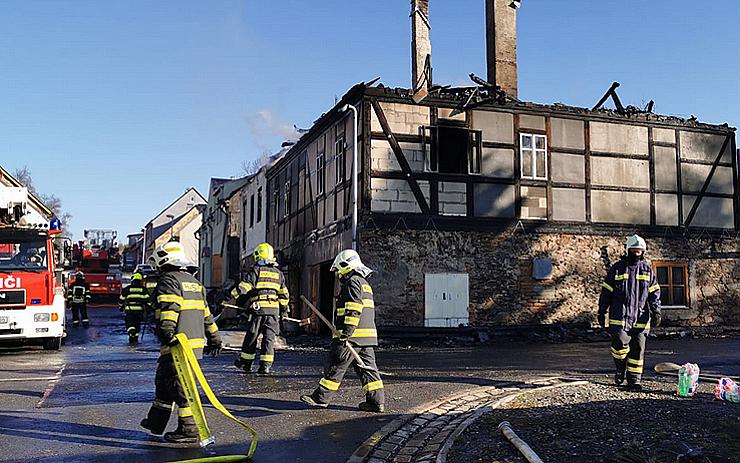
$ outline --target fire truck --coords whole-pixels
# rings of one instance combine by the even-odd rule
[[[85,240],[73,245],[73,255],[72,264],[75,269],[83,272],[90,287],[91,297],[98,299],[103,298],[116,299],[120,296],[122,284],[122,275],[120,271],[120,256],[115,240],[117,234],[115,230],[96,229],[84,230]]]
[[[61,225],[57,219],[49,221],[29,207],[27,188],[0,186],[0,341],[17,341],[41,344],[46,350],[59,350],[65,335],[65,307],[64,292],[60,279],[61,273],[57,271],[57,254],[54,242],[56,236],[61,233]]]

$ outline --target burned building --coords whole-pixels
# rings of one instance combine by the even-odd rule
[[[441,326],[592,322],[605,270],[622,255],[625,236],[637,232],[648,240],[648,256],[658,276],[666,323],[684,326],[740,326],[740,202],[735,128],[654,114],[650,108],[623,107],[613,87],[606,96],[614,99],[616,110],[582,108],[528,103],[516,99],[516,1],[487,0],[489,76],[485,80],[471,75],[474,85],[460,88],[433,86],[428,34],[428,2],[414,0],[412,6],[415,51],[426,50],[427,55],[413,56],[412,89],[400,89],[365,83],[354,86],[267,172],[267,238],[280,252],[292,294],[305,294],[329,311],[335,283],[328,267],[338,251],[355,245],[366,263],[377,272],[373,277],[379,326]],[[357,203],[353,201],[353,152],[357,154]],[[357,130],[350,107],[357,108]]]

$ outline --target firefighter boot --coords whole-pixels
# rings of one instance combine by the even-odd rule
[[[625,371],[623,370],[621,371],[617,371],[614,376],[614,381],[615,385],[620,386],[624,385],[625,379]]]
[[[187,417],[179,417],[178,422],[178,426],[175,431],[166,433],[164,435],[164,440],[168,442],[179,444],[197,444],[199,440],[198,432],[193,416]]]
[[[365,401],[359,404],[359,407],[362,411],[378,413],[384,413],[385,409],[383,404],[378,404]]]
[[[312,407],[322,408],[326,408],[330,405],[324,402],[319,401],[312,393],[308,395],[302,395],[300,398],[301,401]]]
[[[241,358],[237,358],[234,362],[234,366],[242,370],[246,373],[251,373],[252,362],[248,361],[245,361],[245,360]]]
[[[137,344],[138,340],[138,335],[134,327],[127,329],[128,333],[128,341],[130,345]]]
[[[87,319],[83,319],[82,322],[82,324],[84,328],[88,328],[89,326],[89,320]]]
[[[257,375],[262,376],[268,376],[272,374],[272,362],[261,362],[259,368],[257,372]]]
[[[152,406],[149,411],[147,417],[141,421],[140,425],[144,428],[148,430],[153,434],[157,435],[161,435],[164,431],[169,420],[171,411]]]

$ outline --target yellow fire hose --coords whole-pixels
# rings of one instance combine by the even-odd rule
[[[207,424],[197,384],[199,384],[211,405],[225,416],[238,424],[251,434],[251,441],[247,455],[236,455],[209,457],[178,461],[173,463],[210,463],[235,462],[251,460],[256,449],[258,441],[256,431],[251,427],[233,416],[220,402],[211,389],[190,346],[186,335],[181,333],[175,336],[179,342],[171,348],[174,363],[187,400],[193,412],[193,416],[198,430],[200,445],[204,447],[214,442],[214,438]]]

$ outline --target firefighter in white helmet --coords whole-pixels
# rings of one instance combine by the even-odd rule
[[[341,287],[336,302],[336,327],[338,335],[333,339],[326,368],[317,388],[310,394],[301,396],[302,401],[313,407],[328,407],[331,398],[338,389],[347,369],[352,366],[360,377],[366,397],[365,401],[358,405],[361,410],[380,413],[384,412],[384,386],[377,369],[374,347],[378,345],[373,292],[366,279],[373,271],[362,263],[359,255],[353,250],[344,250],[337,255],[330,269],[337,274]],[[348,348],[348,343],[354,347],[365,364],[370,369],[360,369]]]
[[[289,310],[289,295],[285,277],[278,267],[273,248],[269,243],[262,243],[253,250],[254,264],[243,276],[241,282],[231,291],[231,295],[239,306],[243,308],[248,314],[248,327],[243,342],[240,356],[235,362],[235,366],[247,373],[251,372],[251,367],[257,356],[257,340],[261,333],[262,341],[259,357],[260,364],[257,375],[268,375],[272,373],[272,366],[274,362],[274,344],[280,329],[279,318],[285,315]]]
[[[205,289],[195,277],[186,270],[193,266],[189,261],[181,244],[177,242],[169,242],[157,248],[149,261],[161,273],[152,302],[155,308],[156,333],[161,343],[159,360],[155,378],[155,398],[146,418],[141,422],[141,426],[158,435],[163,433],[174,405],[178,405],[178,428],[173,432],[165,433],[164,437],[168,442],[194,444],[198,442],[198,434],[192,411],[186,398],[175,368],[170,348],[178,342],[175,336],[181,333],[185,334],[196,358],[202,358],[205,350],[215,356],[221,350],[221,342],[218,331],[205,300]]]
[[[626,241],[624,256],[608,270],[606,278],[602,286],[597,318],[602,328],[608,325],[611,337],[611,354],[616,365],[615,384],[619,386],[623,385],[626,378],[628,390],[641,391],[641,378],[643,369],[646,338],[650,328],[659,326],[661,322],[660,286],[650,265],[644,259],[647,248],[645,240],[637,235],[631,235]]]

